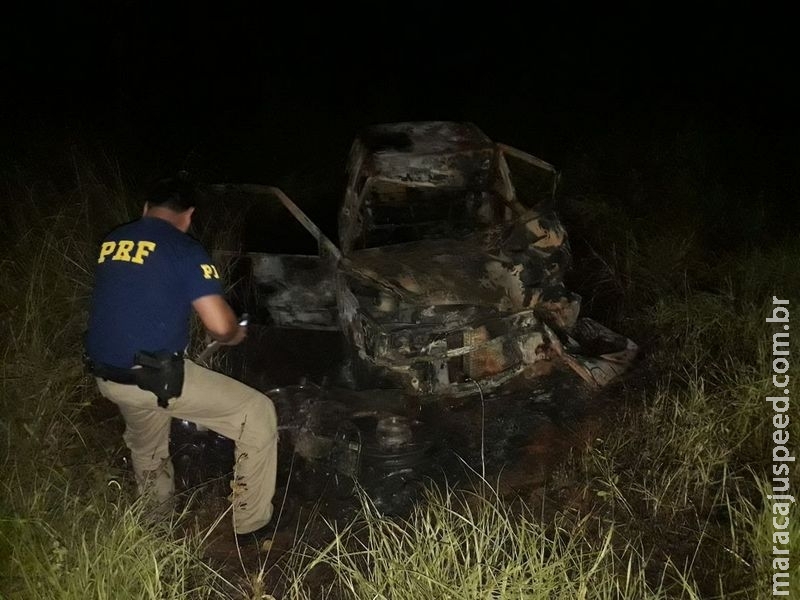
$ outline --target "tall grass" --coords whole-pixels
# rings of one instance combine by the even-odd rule
[[[121,451],[118,420],[97,418],[108,408],[98,396],[92,380],[84,373],[81,356],[97,243],[110,228],[138,214],[119,178],[100,179],[83,163],[76,161],[72,188],[57,189],[49,184],[9,182],[4,205],[16,207],[7,216],[0,275],[4,283],[0,297],[0,329],[3,338],[0,405],[0,433],[3,451],[0,473],[0,597],[25,599],[58,598],[192,598],[225,597],[234,588],[200,559],[199,536],[187,534],[177,521],[161,524],[151,521],[148,507],[132,500],[130,475],[114,466]]]
[[[553,522],[543,523],[529,507],[512,507],[485,485],[480,493],[430,492],[424,503],[416,508],[409,518],[398,521],[381,516],[366,498],[359,518],[342,531],[337,531],[333,541],[323,549],[307,549],[304,555],[298,552],[291,587],[285,597],[300,599],[339,597],[360,599],[411,598],[419,599],[524,598],[528,599],[697,598],[691,582],[669,564],[650,585],[644,572],[647,562],[637,542],[630,540],[622,547],[614,546],[615,530],[598,531],[589,520],[562,513]],[[329,572],[327,580],[316,574],[321,570]],[[677,586],[666,586],[667,581],[678,581]]]
[[[772,407],[764,399],[776,391],[772,384],[772,327],[764,321],[771,314],[773,294],[797,304],[800,299],[800,272],[795,268],[800,245],[796,238],[776,235],[774,244],[756,248],[746,240],[735,250],[716,248],[693,235],[681,241],[659,232],[660,223],[641,224],[633,233],[619,230],[625,215],[604,200],[595,200],[599,207],[584,213],[593,257],[585,265],[608,307],[604,315],[642,340],[645,353],[638,378],[624,391],[625,400],[606,434],[572,464],[585,474],[584,496],[594,498],[589,509],[596,518],[624,526],[627,535],[646,538],[655,561],[680,561],[697,574],[704,597],[772,597],[766,565],[771,561],[771,504],[765,496],[772,469]],[[796,362],[790,370],[790,398],[800,395]],[[800,440],[800,419],[790,420],[790,440]],[[612,240],[636,237],[622,252]],[[798,489],[800,474],[796,468],[792,474],[792,490]],[[794,565],[798,559],[796,547],[791,550]],[[797,570],[792,584],[800,590]]]
[[[121,489],[115,488],[103,496],[72,490],[68,481],[51,480],[34,482],[27,498],[28,507],[18,507],[12,516],[4,521],[2,528],[7,571],[4,575],[4,588],[13,598],[153,598],[224,598],[233,588],[224,578],[199,559],[199,537],[186,537],[177,521],[159,523],[150,520],[148,507],[142,502],[130,503]]]
[[[681,221],[666,229],[660,220],[643,220],[644,200],[631,216],[609,197],[585,197],[579,206],[567,207],[579,259],[572,286],[585,295],[585,310],[641,343],[644,358],[627,383],[608,392],[617,400],[602,433],[554,472],[544,493],[555,511],[502,498],[484,482],[471,492],[432,491],[407,519],[386,518],[365,498],[358,518],[346,526],[330,523],[331,542],[320,546],[299,544],[286,563],[281,586],[287,598],[771,598],[772,513],[769,498],[772,413],[764,398],[771,391],[771,332],[764,322],[772,294],[800,301],[799,242],[785,239],[765,247],[715,248],[692,221],[691,204],[703,196],[684,180],[679,186],[690,197],[680,205]],[[12,598],[131,598],[240,597],[244,595],[201,559],[200,537],[187,531],[184,515],[164,524],[151,520],[147,506],[131,500],[129,473],[115,467],[122,452],[118,419],[106,418],[91,380],[83,372],[80,355],[97,241],[106,230],[139,214],[117,169],[103,179],[75,160],[70,185],[12,184],[7,203],[18,208],[8,214],[0,264],[0,329],[4,341],[0,379],[0,440],[4,451],[0,467],[0,596]],[[800,561],[797,505],[791,514],[791,565]],[[797,365],[791,367],[790,398],[799,397]],[[800,440],[800,418],[790,420],[790,444]],[[264,594],[261,572],[254,577],[259,598]],[[792,490],[798,491],[800,469],[793,469]]]

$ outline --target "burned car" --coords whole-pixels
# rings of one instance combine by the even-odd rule
[[[498,390],[514,381],[522,383],[560,369],[575,373],[592,386],[601,387],[613,380],[630,365],[638,350],[635,343],[588,318],[579,318],[581,297],[565,288],[564,276],[571,264],[570,243],[553,205],[559,177],[553,165],[520,150],[492,141],[474,124],[450,122],[410,122],[370,126],[355,139],[350,152],[345,194],[338,216],[338,247],[279,189],[239,185],[240,192],[276,196],[316,240],[317,254],[247,253],[254,300],[266,308],[276,326],[340,329],[347,341],[355,383],[361,387],[396,387],[423,398],[457,397]]]

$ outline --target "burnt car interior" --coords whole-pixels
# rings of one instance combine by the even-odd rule
[[[476,223],[492,223],[504,213],[505,207],[500,199],[482,190],[465,188],[409,186],[398,182],[383,180],[372,180],[365,201],[365,226],[357,246],[361,248],[371,248],[426,239],[440,239],[445,238],[460,239],[474,232]]]

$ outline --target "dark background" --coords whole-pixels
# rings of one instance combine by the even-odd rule
[[[279,184],[309,203],[338,202],[347,150],[357,130],[368,123],[421,119],[469,120],[478,124],[491,138],[525,149],[567,171],[588,163],[599,175],[592,184],[607,193],[633,171],[648,173],[660,155],[679,145],[697,154],[692,167],[703,177],[777,212],[798,213],[793,198],[797,181],[796,134],[797,128],[792,18],[767,3],[699,2],[689,6],[670,2],[656,7],[606,3],[593,8],[577,3],[476,4],[472,6],[377,2],[359,7],[290,4],[264,8],[264,3],[191,3],[112,1],[30,4],[6,15],[4,30],[1,158],[6,173],[35,162],[60,168],[47,158],[74,144],[113,159],[134,185],[156,174],[187,168],[208,180]]]

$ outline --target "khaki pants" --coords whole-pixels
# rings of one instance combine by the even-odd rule
[[[173,467],[169,454],[169,432],[172,418],[184,419],[219,433],[235,442],[235,463],[232,502],[235,533],[249,533],[268,523],[272,517],[277,465],[277,419],[272,401],[265,395],[236,380],[185,360],[185,377],[182,396],[170,400],[168,409],[158,407],[154,394],[133,386],[96,379],[101,394],[119,406],[126,424],[124,439],[130,451],[140,494],[151,493],[161,502],[170,502],[174,491]]]

